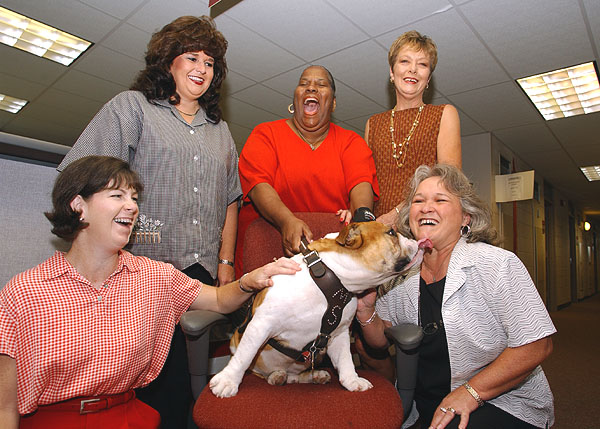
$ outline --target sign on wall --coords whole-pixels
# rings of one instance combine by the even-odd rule
[[[534,192],[534,170],[511,174],[501,175],[495,175],[495,186],[496,202],[505,202],[532,199]]]

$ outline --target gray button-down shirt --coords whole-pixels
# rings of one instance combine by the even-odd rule
[[[127,161],[140,176],[145,188],[139,204],[141,216],[162,222],[160,243],[155,240],[130,245],[132,253],[171,263],[180,270],[198,262],[215,278],[217,273],[218,255],[227,206],[242,196],[237,166],[238,155],[228,127],[224,121],[214,124],[207,119],[203,110],[199,111],[191,124],[184,121],[174,107],[165,100],[147,101],[142,93],[135,91],[124,91],[106,103],[86,128],[58,168],[59,172],[75,160],[88,155],[110,155]]]

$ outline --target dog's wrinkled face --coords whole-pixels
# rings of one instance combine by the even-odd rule
[[[372,279],[366,283],[371,286],[377,285],[421,262],[424,248],[429,246],[425,239],[420,242],[406,238],[398,234],[391,228],[379,222],[363,222],[361,223],[352,223],[342,229],[334,240],[322,240],[314,243],[314,247],[322,254],[330,251],[326,257],[341,261],[336,266],[342,267],[341,272],[335,272],[348,289],[353,285],[365,289],[365,277]]]

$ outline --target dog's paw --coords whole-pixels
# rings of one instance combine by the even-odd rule
[[[239,383],[232,379],[225,373],[222,371],[211,378],[209,386],[213,394],[219,398],[232,397],[236,395],[238,391]]]
[[[287,372],[283,370],[277,370],[270,373],[267,379],[267,382],[271,385],[284,385],[286,382],[288,377],[287,376]]]
[[[373,386],[368,380],[357,376],[350,379],[344,380],[340,379],[340,383],[341,383],[343,387],[350,391],[364,391],[372,388]]]
[[[325,370],[317,370],[312,372],[312,383],[317,384],[326,384],[330,382],[331,378],[331,376],[329,372]]]

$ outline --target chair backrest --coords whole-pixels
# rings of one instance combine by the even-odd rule
[[[281,236],[280,232],[272,225],[262,218],[256,218],[248,227],[244,236],[242,265],[244,273],[249,272],[270,262],[275,258],[283,257],[283,250]],[[305,222],[309,227],[313,234],[313,239],[318,239],[331,232],[339,232],[343,226],[338,217],[335,213],[319,213],[299,212],[294,215]]]

